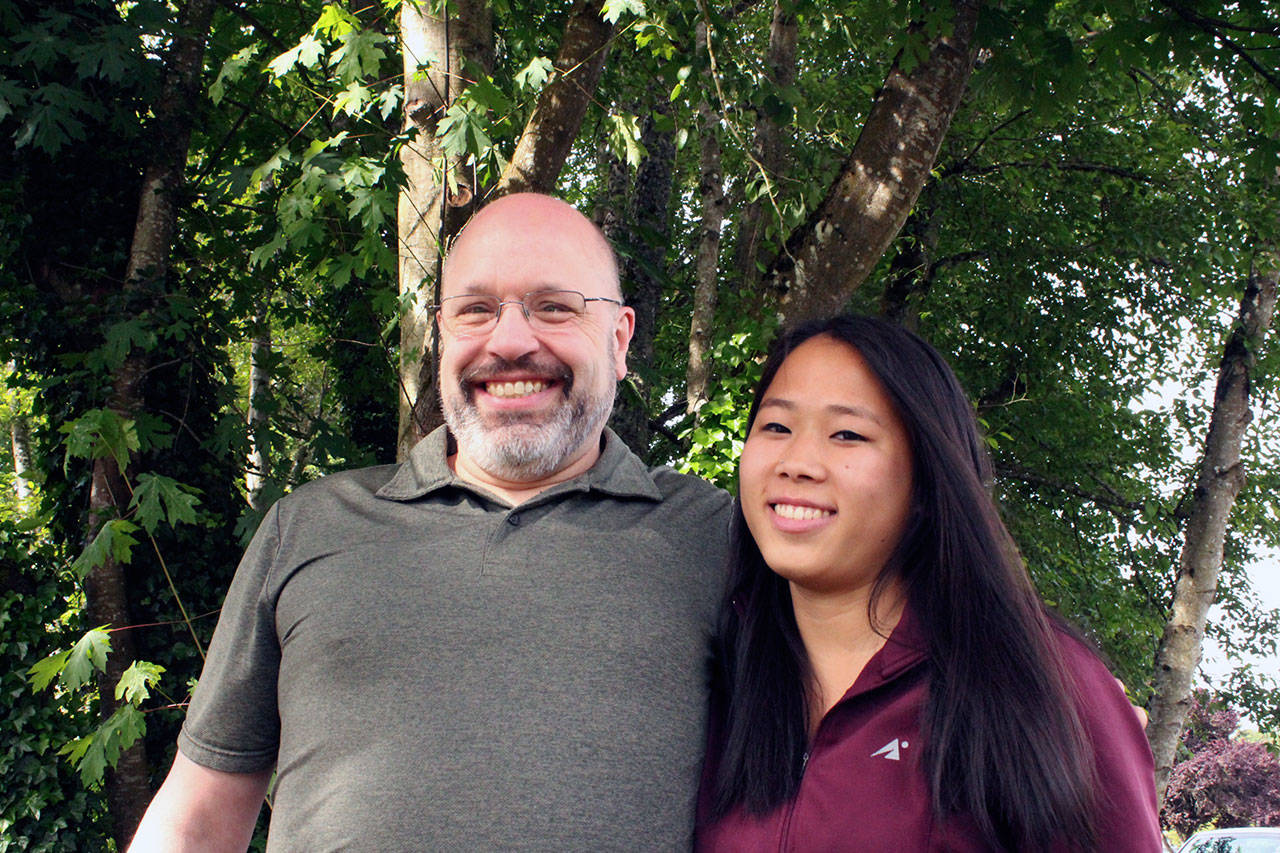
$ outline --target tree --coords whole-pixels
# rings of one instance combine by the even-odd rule
[[[1269,252],[1261,258],[1263,268],[1248,283],[1237,322],[1223,356],[1211,420],[1180,561],[1172,611],[1156,654],[1156,682],[1148,733],[1156,759],[1158,790],[1163,793],[1171,767],[1176,737],[1190,702],[1192,674],[1200,659],[1206,614],[1215,596],[1229,511],[1245,479],[1239,456],[1243,431],[1250,421],[1250,377],[1275,307],[1280,260]]]

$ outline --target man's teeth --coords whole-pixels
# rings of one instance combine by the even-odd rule
[[[773,504],[773,508],[776,514],[783,518],[793,520],[811,520],[826,517],[832,515],[833,511],[813,507],[785,504]]]
[[[525,396],[545,390],[547,383],[543,381],[516,381],[512,382],[488,382],[485,388],[489,394],[502,398],[508,398]]]

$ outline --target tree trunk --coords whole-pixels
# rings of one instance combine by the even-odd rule
[[[249,506],[257,512],[264,511],[261,498],[268,471],[266,426],[269,419],[264,407],[270,392],[270,372],[267,365],[272,353],[272,337],[265,302],[258,304],[254,319],[255,333],[251,342],[250,359],[250,381],[247,420],[250,443],[245,481]]]
[[[891,262],[888,281],[881,299],[881,313],[884,318],[913,331],[917,329],[921,302],[932,285],[935,271],[933,261],[938,239],[938,230],[931,207],[923,201],[909,217],[903,229],[909,239]]]
[[[146,283],[161,280],[168,274],[170,249],[177,216],[177,192],[182,183],[196,102],[201,92],[204,50],[213,11],[213,0],[190,0],[182,10],[178,31],[166,61],[162,90],[152,109],[153,161],[145,168],[124,286],[126,291],[140,292]],[[118,849],[125,849],[150,799],[149,773],[141,740],[123,754],[105,783]],[[89,624],[123,627],[131,623],[126,582],[120,563],[110,558],[90,572],[85,582],[86,616]],[[115,459],[109,456],[93,461],[86,543],[92,541],[104,522],[121,515],[130,497]],[[141,383],[146,371],[145,356],[134,351],[114,374],[108,408],[125,418],[135,418],[141,408]],[[120,706],[113,693],[120,676],[135,658],[129,631],[113,633],[113,651],[98,679],[101,713],[105,720]]]
[[[577,0],[568,20],[554,64],[555,74],[544,87],[521,135],[512,158],[502,175],[494,196],[527,191],[547,193],[552,191],[579,130],[603,69],[615,28],[602,19],[603,0]]]
[[[1215,597],[1229,514],[1245,477],[1240,458],[1241,439],[1252,416],[1249,407],[1250,380],[1260,346],[1271,323],[1277,296],[1277,278],[1280,274],[1280,255],[1274,250],[1267,252],[1262,273],[1250,277],[1240,308],[1237,323],[1226,346],[1219,371],[1214,404],[1182,550],[1171,612],[1156,653],[1153,695],[1147,732],[1155,759],[1157,792],[1162,801],[1179,739],[1190,705],[1191,681],[1201,655],[1206,615]]]
[[[11,442],[14,474],[14,489],[17,500],[21,503],[29,499],[31,495],[30,483],[24,475],[32,470],[29,423],[25,414],[16,413],[10,423]]]
[[[598,160],[603,166],[603,192],[594,201],[592,212],[593,221],[602,231],[611,244],[616,247],[625,237],[625,216],[629,206],[630,172],[627,162],[613,151],[603,134],[598,146]]]
[[[906,74],[900,68],[901,56],[894,62],[850,155],[820,206],[792,236],[770,268],[769,283],[780,298],[780,312],[786,323],[840,311],[867,276],[904,223],[930,173],[972,69],[972,42],[979,5],[977,0],[954,0],[955,13],[951,33],[932,40],[928,58]]]
[[[400,155],[406,181],[398,200],[399,293],[405,308],[400,323],[400,390],[397,459],[404,460],[417,441],[441,422],[435,384],[435,342],[430,307],[438,298],[438,263],[443,243],[462,220],[460,208],[470,204],[475,189],[464,175],[454,176],[460,192],[451,196],[445,179],[445,157],[436,136],[436,128],[447,107],[463,87],[461,71],[466,60],[487,69],[491,63],[492,47],[491,18],[485,0],[460,0],[445,17],[433,16],[424,0],[410,0],[401,6],[400,22],[405,88],[405,131],[416,131],[412,141],[402,147]]]
[[[759,267],[760,250],[765,232],[766,213],[774,208],[778,178],[783,174],[785,162],[780,129],[772,117],[761,110],[757,116],[752,147],[752,161],[747,168],[753,172],[758,170],[769,186],[766,194],[747,204],[740,218],[734,260],[734,264],[743,292],[751,292],[756,288],[762,276]],[[768,84],[775,92],[795,83],[798,28],[793,4],[775,0],[765,70]]]
[[[637,170],[623,242],[628,254],[623,263],[622,279],[631,285],[626,301],[636,312],[636,325],[630,348],[629,360],[632,366],[632,383],[638,395],[621,397],[613,418],[613,429],[642,458],[647,454],[650,439],[648,385],[644,368],[653,363],[657,313],[663,285],[667,278],[666,253],[669,242],[670,202],[672,193],[675,151],[674,131],[661,129],[655,116],[670,110],[666,98],[657,98],[657,103],[643,125],[641,142],[647,153]]]
[[[727,204],[722,171],[720,143],[718,133],[719,117],[705,98],[698,106],[698,126],[701,146],[699,192],[702,202],[702,217],[700,226],[696,262],[696,280],[690,332],[686,378],[686,404],[688,413],[695,416],[708,398],[707,388],[711,370],[709,355],[718,294],[718,275],[722,227]],[[700,51],[705,49],[709,36],[705,20],[697,24],[696,40]]]

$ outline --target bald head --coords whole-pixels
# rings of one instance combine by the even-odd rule
[[[486,256],[493,261],[504,259],[544,263],[547,287],[555,287],[555,253],[570,253],[587,262],[598,274],[598,286],[591,295],[621,297],[618,267],[615,253],[599,228],[571,205],[550,196],[536,193],[519,193],[502,197],[488,204],[474,215],[454,240],[444,259],[442,285],[446,295],[479,288],[492,283],[455,281],[457,269],[466,266],[469,270],[478,256]],[[468,264],[456,264],[455,258],[468,260]]]

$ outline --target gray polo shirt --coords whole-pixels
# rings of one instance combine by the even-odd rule
[[[593,469],[516,507],[457,479],[446,464],[447,437],[443,428],[423,439],[405,464],[344,472],[301,487],[270,510],[236,573],[178,744],[188,759],[217,770],[247,772],[277,767],[269,851],[576,850],[687,850],[704,739],[708,647],[725,559],[729,498],[699,479],[644,466],[611,432]]]

